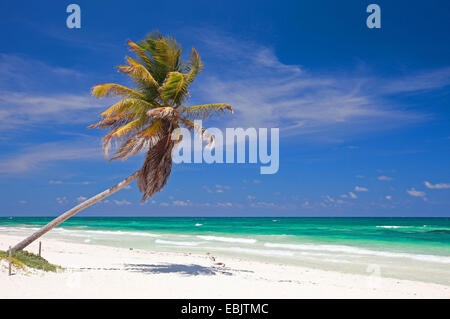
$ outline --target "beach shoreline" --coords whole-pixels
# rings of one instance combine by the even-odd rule
[[[366,275],[345,273],[267,262],[256,261],[214,254],[215,261],[207,254],[153,251],[140,249],[130,249],[81,243],[73,243],[56,239],[42,238],[43,249],[42,254],[49,262],[65,267],[64,272],[48,273],[39,271],[28,274],[18,272],[9,277],[4,266],[0,273],[0,298],[195,298],[432,298],[450,298],[450,286],[407,280],[402,280],[377,276],[376,271]],[[22,238],[18,236],[0,234],[0,250],[6,250]],[[38,243],[34,242],[26,249],[36,254]]]

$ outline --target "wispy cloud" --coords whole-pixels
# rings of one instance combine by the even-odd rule
[[[353,199],[356,199],[357,197],[358,196],[354,193],[353,192],[349,192],[349,196]]]
[[[37,123],[73,123],[92,122],[96,118],[92,112],[92,109],[98,109],[106,104],[100,103],[96,100],[87,94],[78,95],[74,94],[67,94],[47,95],[2,91],[0,94],[0,129],[10,129],[16,127],[23,129],[23,125],[31,125]]]
[[[105,100],[101,103],[90,96],[89,89],[82,85],[83,74],[77,70],[49,65],[41,61],[26,57],[4,54],[0,54],[0,129],[11,129],[21,124],[23,129],[24,124],[29,125],[37,123],[75,123],[84,122],[93,117],[95,109],[105,105]],[[82,93],[75,93],[77,87],[82,88]]]
[[[202,187],[206,192],[211,193],[223,193],[227,190],[230,190],[231,188],[230,186],[226,185],[215,184],[214,187],[209,187],[205,185]]]
[[[379,79],[370,75],[351,73],[318,72],[296,65],[282,63],[270,48],[255,43],[241,41],[227,35],[208,32],[203,39],[204,50],[219,58],[218,64],[227,65],[220,73],[220,78],[205,73],[207,77],[201,85],[205,98],[224,101],[233,105],[236,112],[231,124],[235,126],[278,127],[284,130],[284,134],[314,134],[332,130],[342,133],[358,130],[378,130],[423,120],[430,117],[426,114],[422,114],[409,110],[405,110],[404,106],[397,105],[388,98],[392,95],[407,92],[438,89],[450,85],[450,68],[427,71],[418,74]],[[434,79],[423,84],[422,79]],[[383,122],[383,126],[377,125]]]
[[[77,202],[80,203],[85,201],[86,199],[87,201],[87,197],[83,196],[79,196],[77,199]]]
[[[114,204],[119,205],[119,206],[126,205],[126,206],[131,205],[131,202],[128,201],[124,199],[125,200],[113,200]]]
[[[414,188],[411,189],[406,191],[409,195],[415,197],[419,197],[425,200],[426,200],[426,193],[422,191],[419,191]]]
[[[65,142],[45,143],[25,148],[14,154],[0,158],[0,173],[8,174],[13,173],[21,173],[41,168],[57,161],[84,160],[103,159],[99,146],[91,140],[85,140],[87,141]]]
[[[233,203],[229,202],[219,202],[215,205],[218,207],[226,208],[230,208],[233,207]]]
[[[427,188],[432,189],[450,189],[450,183],[442,183],[434,184],[434,185],[427,181],[425,181],[424,184],[425,184]]]
[[[383,176],[378,176],[378,177],[377,179],[381,181],[391,181],[393,178],[387,176],[381,175]]]
[[[57,180],[49,180],[49,182],[47,183],[54,185],[70,184],[73,185],[87,185],[93,183],[88,181],[78,182],[68,182]]]
[[[9,87],[14,87],[14,89],[22,91],[26,89],[30,90],[32,89],[36,90],[41,88],[52,79],[60,82],[60,84],[73,82],[74,78],[79,78],[83,76],[83,73],[73,69],[51,65],[28,56],[24,56],[0,53],[0,85],[2,88]],[[45,75],[45,81],[43,81],[43,75]]]
[[[192,205],[192,202],[191,204],[190,200],[183,201],[181,200],[176,200],[171,203],[175,206],[181,206],[183,207]]]
[[[65,196],[61,196],[63,197],[57,197],[56,200],[58,203],[59,204],[64,205],[62,204],[67,204],[68,202],[67,197]]]
[[[450,85],[450,67],[444,67],[444,68],[433,70],[416,72],[402,78],[393,79],[384,84],[379,88],[385,93],[401,93],[405,92],[422,93],[423,91],[432,90],[443,88]]]
[[[368,190],[369,189],[365,187],[355,186],[354,190],[357,192],[367,192]]]

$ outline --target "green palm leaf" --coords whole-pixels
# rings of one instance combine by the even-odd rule
[[[127,62],[129,65],[122,66],[118,66],[118,69],[124,73],[133,77],[139,82],[146,84],[149,88],[152,88],[156,90],[159,88],[159,85],[148,70],[141,64],[137,62],[130,57],[127,57]]]
[[[193,82],[197,74],[198,74],[203,70],[204,66],[202,62],[198,53],[195,48],[192,48],[192,52],[190,58],[190,60],[188,66],[188,71],[187,80],[189,84]]]
[[[123,113],[134,114],[147,111],[155,107],[153,104],[146,101],[142,99],[132,98],[128,98],[121,100],[113,105],[104,112],[99,115],[103,117],[108,117]]]
[[[97,85],[92,88],[92,95],[98,98],[108,96],[113,96],[130,97],[143,98],[144,96],[143,94],[127,87],[118,84],[110,83],[104,83],[106,84],[101,84]]]
[[[166,80],[160,90],[161,98],[172,107],[180,105],[187,95],[187,91],[188,85],[187,78],[185,74],[178,72],[170,72],[168,75]]]
[[[129,39],[128,43],[130,50],[134,52],[138,57],[147,69],[151,72],[153,71],[152,63],[150,59],[144,49],[139,45],[130,40]]]
[[[187,119],[193,120],[200,119],[204,120],[208,118],[213,115],[220,115],[227,111],[233,114],[233,110],[231,106],[227,104],[207,104],[203,105],[199,105],[190,107],[186,107],[179,109],[179,113]]]

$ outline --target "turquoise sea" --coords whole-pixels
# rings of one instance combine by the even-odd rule
[[[197,253],[209,252],[219,257],[224,255],[269,262],[298,265],[336,271],[359,273],[370,273],[376,269],[382,276],[439,283],[450,286],[450,218],[248,218],[157,218],[73,217],[49,233],[45,237],[88,244],[92,244],[165,251],[177,251]],[[32,217],[28,218],[10,217],[0,217],[0,233],[26,236],[48,222],[52,218]]]

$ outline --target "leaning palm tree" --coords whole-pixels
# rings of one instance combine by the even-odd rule
[[[114,83],[100,84],[92,87],[92,93],[95,97],[116,96],[122,99],[100,114],[101,120],[88,128],[101,128],[110,130],[102,139],[104,155],[111,160],[121,159],[125,160],[143,150],[147,151],[143,166],[136,172],[112,187],[92,197],[64,213],[13,247],[12,251],[21,250],[53,228],[84,209],[115,193],[137,179],[139,189],[143,194],[142,201],[160,191],[166,184],[170,174],[172,165],[172,149],[181,141],[182,135],[174,134],[175,129],[183,127],[201,134],[212,146],[214,141],[213,136],[192,120],[207,118],[214,114],[221,114],[227,111],[234,112],[229,104],[209,104],[187,107],[185,103],[189,96],[189,86],[203,69],[203,65],[197,51],[193,48],[189,61],[181,61],[182,48],[173,37],[164,37],[158,32],[153,32],[140,43],[128,42],[130,50],[136,54],[136,60],[126,56],[127,65],[118,66],[118,70],[131,77],[135,85],[134,89]],[[111,145],[114,140],[116,145],[115,152],[110,157]]]

